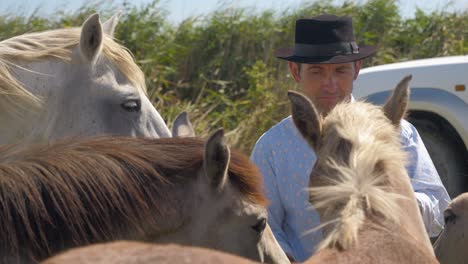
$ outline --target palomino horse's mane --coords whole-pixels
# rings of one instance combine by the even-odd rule
[[[81,28],[70,28],[66,29],[60,29],[21,35],[0,42],[0,110],[2,114],[7,114],[15,116],[32,108],[41,109],[41,99],[37,97],[25,89],[20,82],[18,82],[11,72],[11,67],[17,67],[14,61],[36,61],[46,57],[54,58],[66,61],[71,61],[71,50],[78,45],[80,40]],[[116,42],[109,36],[105,34],[103,37],[103,55],[118,68],[129,80],[134,85],[146,93],[146,88],[144,75],[140,68],[136,65],[130,51]]]
[[[382,108],[365,102],[342,103],[335,107],[323,121],[323,137],[319,157],[325,157],[325,162],[329,165],[321,167],[321,171],[314,171],[312,177],[319,176],[327,182],[323,185],[309,188],[314,201],[313,206],[318,209],[335,211],[338,217],[329,221],[321,226],[332,224],[332,230],[319,246],[319,249],[328,248],[348,249],[357,241],[358,232],[364,223],[366,217],[379,217],[382,222],[388,220],[398,224],[398,218],[400,211],[398,203],[403,196],[394,193],[389,187],[389,183],[398,179],[394,174],[401,174],[404,169],[406,157],[406,153],[401,149],[398,130],[383,113]]]
[[[136,230],[148,230],[148,226],[140,226],[141,223],[152,223],[163,217],[168,210],[173,210],[177,201],[172,201],[168,192],[184,191],[183,187],[203,165],[204,140],[192,138],[173,138],[155,139],[116,137],[101,137],[97,138],[75,141],[68,140],[48,146],[35,146],[24,149],[19,149],[13,146],[0,147],[0,237],[9,242],[8,248],[18,250],[22,242],[45,251],[50,245],[50,236],[55,234],[45,234],[47,225],[57,228],[65,228],[72,234],[71,241],[83,242],[92,237],[99,241],[116,236],[111,227],[117,220],[128,224],[114,224],[130,227]],[[257,168],[245,155],[233,150],[228,170],[230,183],[237,189],[244,198],[255,203],[265,205],[266,199],[263,194],[261,176]],[[156,232],[159,226],[150,224],[149,231]],[[5,255],[4,244],[0,249]],[[110,208],[117,208],[110,213]],[[17,241],[20,236],[23,241]]]

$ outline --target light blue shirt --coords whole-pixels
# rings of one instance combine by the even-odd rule
[[[250,157],[259,167],[264,177],[265,190],[270,202],[268,210],[268,222],[276,238],[285,252],[296,260],[301,262],[306,260],[312,255],[322,238],[321,231],[307,232],[320,224],[319,214],[311,206],[308,202],[308,195],[306,191],[309,181],[309,175],[316,160],[316,156],[313,150],[303,138],[293,123],[291,116],[289,116],[266,132],[257,142]],[[410,160],[407,169],[417,199],[423,212],[424,223],[430,236],[437,236],[443,228],[443,212],[450,201],[447,191],[443,185],[430,157],[415,127],[403,119],[401,123],[401,140],[403,147],[410,155]]]

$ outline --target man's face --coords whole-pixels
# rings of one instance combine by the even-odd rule
[[[297,63],[289,62],[289,68],[296,82],[298,83],[300,91],[310,98],[321,113],[326,114],[334,108],[337,103],[346,100],[350,100],[350,96],[353,88],[353,81],[357,78],[361,65],[361,61],[353,62],[337,64],[301,64],[300,67]]]

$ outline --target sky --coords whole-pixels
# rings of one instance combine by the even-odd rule
[[[298,0],[202,0],[160,0],[159,5],[169,12],[168,17],[171,22],[178,23],[188,17],[206,14],[218,8],[220,4],[229,5],[236,7],[246,7],[256,10],[274,9],[279,11],[289,7],[294,9],[302,4],[312,1]],[[38,14],[45,16],[51,15],[57,10],[73,11],[90,1],[96,2],[96,0],[4,0],[0,0],[0,15],[7,14],[31,14],[35,9],[39,8]],[[444,9],[448,11],[459,10],[468,10],[468,0],[399,0],[399,4],[401,15],[406,18],[412,17],[417,7],[427,12]],[[153,1],[151,0],[126,0],[133,4],[139,6]],[[117,7],[122,6],[123,0],[113,0],[112,2]],[[340,4],[345,0],[334,0],[334,2]],[[366,0],[356,0],[357,3],[361,3]],[[99,0],[102,2],[108,2],[105,0]]]

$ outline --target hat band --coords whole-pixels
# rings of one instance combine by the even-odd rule
[[[325,44],[318,45],[312,44],[295,44],[294,49],[294,55],[298,56],[309,57],[332,56],[340,55],[344,55],[359,54],[359,48],[355,41],[352,42],[340,42]]]

